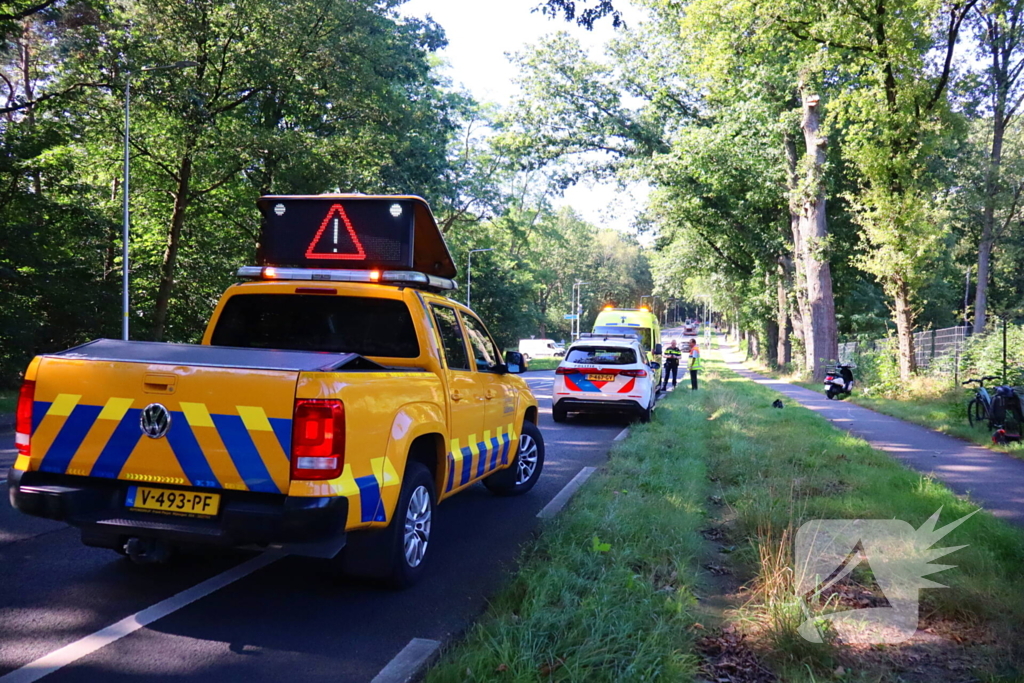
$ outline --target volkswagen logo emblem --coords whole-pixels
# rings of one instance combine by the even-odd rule
[[[154,403],[147,406],[142,412],[140,418],[140,424],[142,432],[148,437],[156,439],[164,437],[169,429],[171,422],[171,414],[162,404]]]

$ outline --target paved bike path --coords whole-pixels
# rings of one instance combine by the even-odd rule
[[[965,495],[997,517],[1024,527],[1024,461],[934,431],[848,402],[828,400],[823,394],[779,380],[763,376],[725,358],[728,367],[745,378],[768,387],[819,413],[835,425],[868,442],[872,447],[890,454],[915,470],[932,475],[959,494]]]

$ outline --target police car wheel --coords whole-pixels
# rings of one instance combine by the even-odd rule
[[[645,424],[650,422],[652,418],[653,412],[653,408],[649,407],[645,409],[642,409],[639,413],[639,421]]]
[[[538,427],[530,421],[524,421],[516,455],[510,467],[499,471],[483,480],[484,485],[494,494],[502,496],[511,496],[524,494],[533,488],[539,478],[544,465],[545,450],[543,438]]]
[[[556,405],[552,407],[552,418],[554,422],[559,423],[564,423],[567,419],[568,411],[563,407]]]

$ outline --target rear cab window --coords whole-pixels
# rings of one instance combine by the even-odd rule
[[[419,339],[408,306],[404,300],[371,297],[294,294],[290,293],[235,294],[224,305],[211,338],[211,345],[250,348],[281,349],[338,353],[354,353],[370,357],[415,358],[420,355]]]
[[[632,348],[616,346],[588,345],[574,347],[570,349],[566,358],[566,362],[581,364],[606,365],[626,365],[638,363],[636,352]]]

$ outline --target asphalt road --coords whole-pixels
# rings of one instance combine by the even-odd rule
[[[74,660],[47,677],[46,681],[123,681],[149,679],[256,683],[260,681],[370,681],[413,637],[444,641],[463,632],[484,609],[538,524],[536,513],[584,467],[602,464],[614,437],[628,424],[624,418],[578,418],[557,426],[550,418],[552,371],[524,374],[542,405],[541,427],[546,441],[546,464],[540,483],[528,494],[518,498],[496,498],[479,484],[438,506],[428,574],[419,584],[401,593],[338,580],[328,574],[324,561],[294,557],[283,558],[115,642]],[[27,517],[0,502],[0,683],[5,683],[4,675],[248,560],[252,556],[226,552],[217,556],[182,557],[167,566],[139,567],[109,551],[82,547],[77,530],[59,523]],[[14,458],[13,434],[0,435],[0,480]],[[0,483],[0,493],[6,498],[6,483]]]

